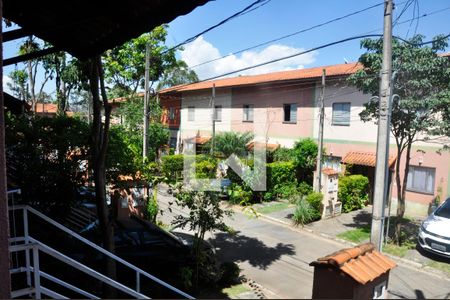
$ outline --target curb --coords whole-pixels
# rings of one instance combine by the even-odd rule
[[[407,259],[395,256],[388,253],[383,252],[383,254],[404,266],[415,269],[418,271],[424,272],[432,276],[440,278],[450,282],[450,277],[448,273],[439,270],[428,266],[424,264]],[[309,228],[301,227],[293,227],[292,223],[265,215],[260,213],[256,213],[257,217],[269,221],[274,222],[298,231],[305,231],[312,234],[328,239],[332,240],[341,244],[347,245],[353,247],[359,244],[348,241],[323,233],[318,232],[313,230]],[[233,210],[237,210],[237,207],[233,206],[232,207]]]

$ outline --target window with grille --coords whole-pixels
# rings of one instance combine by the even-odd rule
[[[283,109],[284,107],[284,122],[287,123],[296,123],[297,121],[297,104],[293,103],[295,104],[284,104]]]
[[[253,122],[254,118],[254,105],[252,104],[244,104],[243,107],[243,121],[246,122]]]

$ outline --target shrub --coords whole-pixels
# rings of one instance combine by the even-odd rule
[[[277,161],[279,162],[275,162],[267,164],[267,192],[271,193],[275,196],[289,197],[292,193],[296,193],[297,182],[295,174],[295,168],[293,162]]]
[[[294,162],[299,180],[308,182],[308,183],[312,184],[313,180],[313,172],[315,168],[318,151],[318,147],[315,141],[309,138],[303,139],[295,143],[293,150],[294,154]]]
[[[236,263],[232,262],[225,262],[220,265],[221,276],[220,279],[220,283],[224,285],[230,285],[239,283],[239,278],[241,269],[239,267]]]
[[[317,192],[313,192],[309,194],[304,198],[306,202],[310,205],[314,212],[313,216],[314,216],[313,220],[317,220],[321,218],[322,212],[322,206],[323,194]]]
[[[242,186],[238,184],[232,183],[228,190],[229,200],[230,202],[234,204],[238,204],[244,206],[248,205],[251,202],[253,194],[252,191],[249,190]]]
[[[173,183],[177,182],[181,177],[182,179],[182,174],[184,163],[184,157],[181,153],[177,155],[169,155],[162,157],[162,171],[164,175],[167,179],[169,183]]]
[[[313,190],[312,186],[306,182],[304,181],[303,181],[299,183],[297,190],[300,195],[305,196],[310,194]]]
[[[368,200],[368,190],[369,182],[368,178],[362,175],[351,175],[339,178],[338,198],[342,203],[343,212],[348,212],[359,209],[363,208],[365,204]]]
[[[284,147],[280,147],[274,151],[272,155],[273,159],[273,161],[293,161],[295,158],[295,154],[293,149],[286,148]]]
[[[207,160],[201,161],[196,163],[196,178],[215,178],[217,166],[217,161],[216,161],[212,159],[211,160]]]
[[[293,217],[293,220],[296,225],[300,225],[302,226],[314,220],[316,215],[315,211],[308,202],[304,199],[300,198],[297,202]]]

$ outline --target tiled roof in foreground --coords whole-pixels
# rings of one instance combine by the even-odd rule
[[[159,94],[164,94],[172,92],[181,92],[199,90],[208,89],[212,88],[214,83],[216,88],[220,88],[238,86],[266,83],[287,81],[292,80],[305,79],[320,78],[324,68],[326,71],[326,76],[343,76],[352,74],[362,68],[361,64],[357,63],[349,63],[347,64],[340,64],[328,66],[323,66],[319,67],[277,72],[265,74],[248,76],[242,76],[213,80],[190,84],[176,86],[160,91]]]
[[[396,267],[396,263],[381,253],[377,251],[372,243],[365,243],[367,244],[362,244],[353,248],[344,249],[324,257],[318,259],[310,264],[312,266],[327,266],[336,268],[345,273],[361,284],[365,284],[377,278],[383,274]]]

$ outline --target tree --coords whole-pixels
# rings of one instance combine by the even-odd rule
[[[448,112],[450,80],[450,63],[448,59],[437,54],[438,51],[444,51],[447,46],[447,40],[440,36],[435,37],[431,46],[423,45],[423,36],[417,35],[408,41],[393,40],[392,50],[393,70],[395,77],[393,84],[393,94],[399,95],[393,98],[391,120],[391,132],[395,140],[397,151],[397,159],[395,167],[395,177],[397,189],[397,197],[398,203],[395,236],[397,243],[400,243],[401,222],[405,212],[405,198],[411,154],[412,145],[417,141],[437,141],[438,136],[448,134],[449,123]],[[382,39],[376,40],[366,39],[361,42],[361,46],[368,51],[360,57],[359,62],[363,65],[363,69],[350,76],[348,80],[360,90],[375,96],[379,96],[379,82],[378,77],[382,64]],[[365,104],[360,116],[364,122],[378,120],[379,110],[379,100],[373,97],[372,100]],[[405,169],[401,173],[400,166],[403,156],[405,160]]]
[[[297,175],[300,181],[305,181],[310,184],[312,184],[313,178],[313,171],[315,170],[316,162],[318,151],[318,146],[315,141],[310,138],[306,138],[296,142],[293,148],[293,158],[294,164],[297,170]]]
[[[134,95],[139,87],[144,88],[145,60],[146,46],[150,45],[150,89],[160,77],[164,70],[170,68],[176,64],[175,49],[169,50],[165,44],[167,33],[167,25],[155,27],[150,33],[147,33],[120,46],[106,52],[103,58],[105,63],[105,76],[108,82],[113,85],[116,89],[121,89],[127,91],[131,91],[131,95]]]
[[[9,73],[9,75],[12,81],[7,83],[8,88],[12,91],[13,95],[14,96],[23,101],[25,101],[30,97],[29,92],[27,88],[28,74],[25,70],[15,70]]]
[[[254,137],[253,133],[249,132],[240,133],[234,132],[221,132],[216,135],[214,141],[215,152],[224,157],[227,158],[232,154],[234,154],[241,157],[245,155],[247,151],[247,145]],[[208,150],[212,145],[212,141],[209,141],[205,146]]]
[[[39,59],[31,59],[26,62],[26,67],[28,72],[29,90],[31,98],[31,102],[32,110],[36,112],[36,104],[40,101],[43,91],[44,86],[50,78],[52,74],[52,70],[46,70],[44,73],[44,77],[41,83],[38,94],[36,91],[36,78],[38,70],[39,65],[41,60]],[[20,47],[19,50],[19,54],[22,55],[32,53],[41,50],[41,46],[33,37],[29,37]]]
[[[159,80],[156,90],[160,90],[174,86],[196,82],[199,80],[199,79],[195,71],[191,70],[184,61],[178,60],[174,65],[166,69]]]

